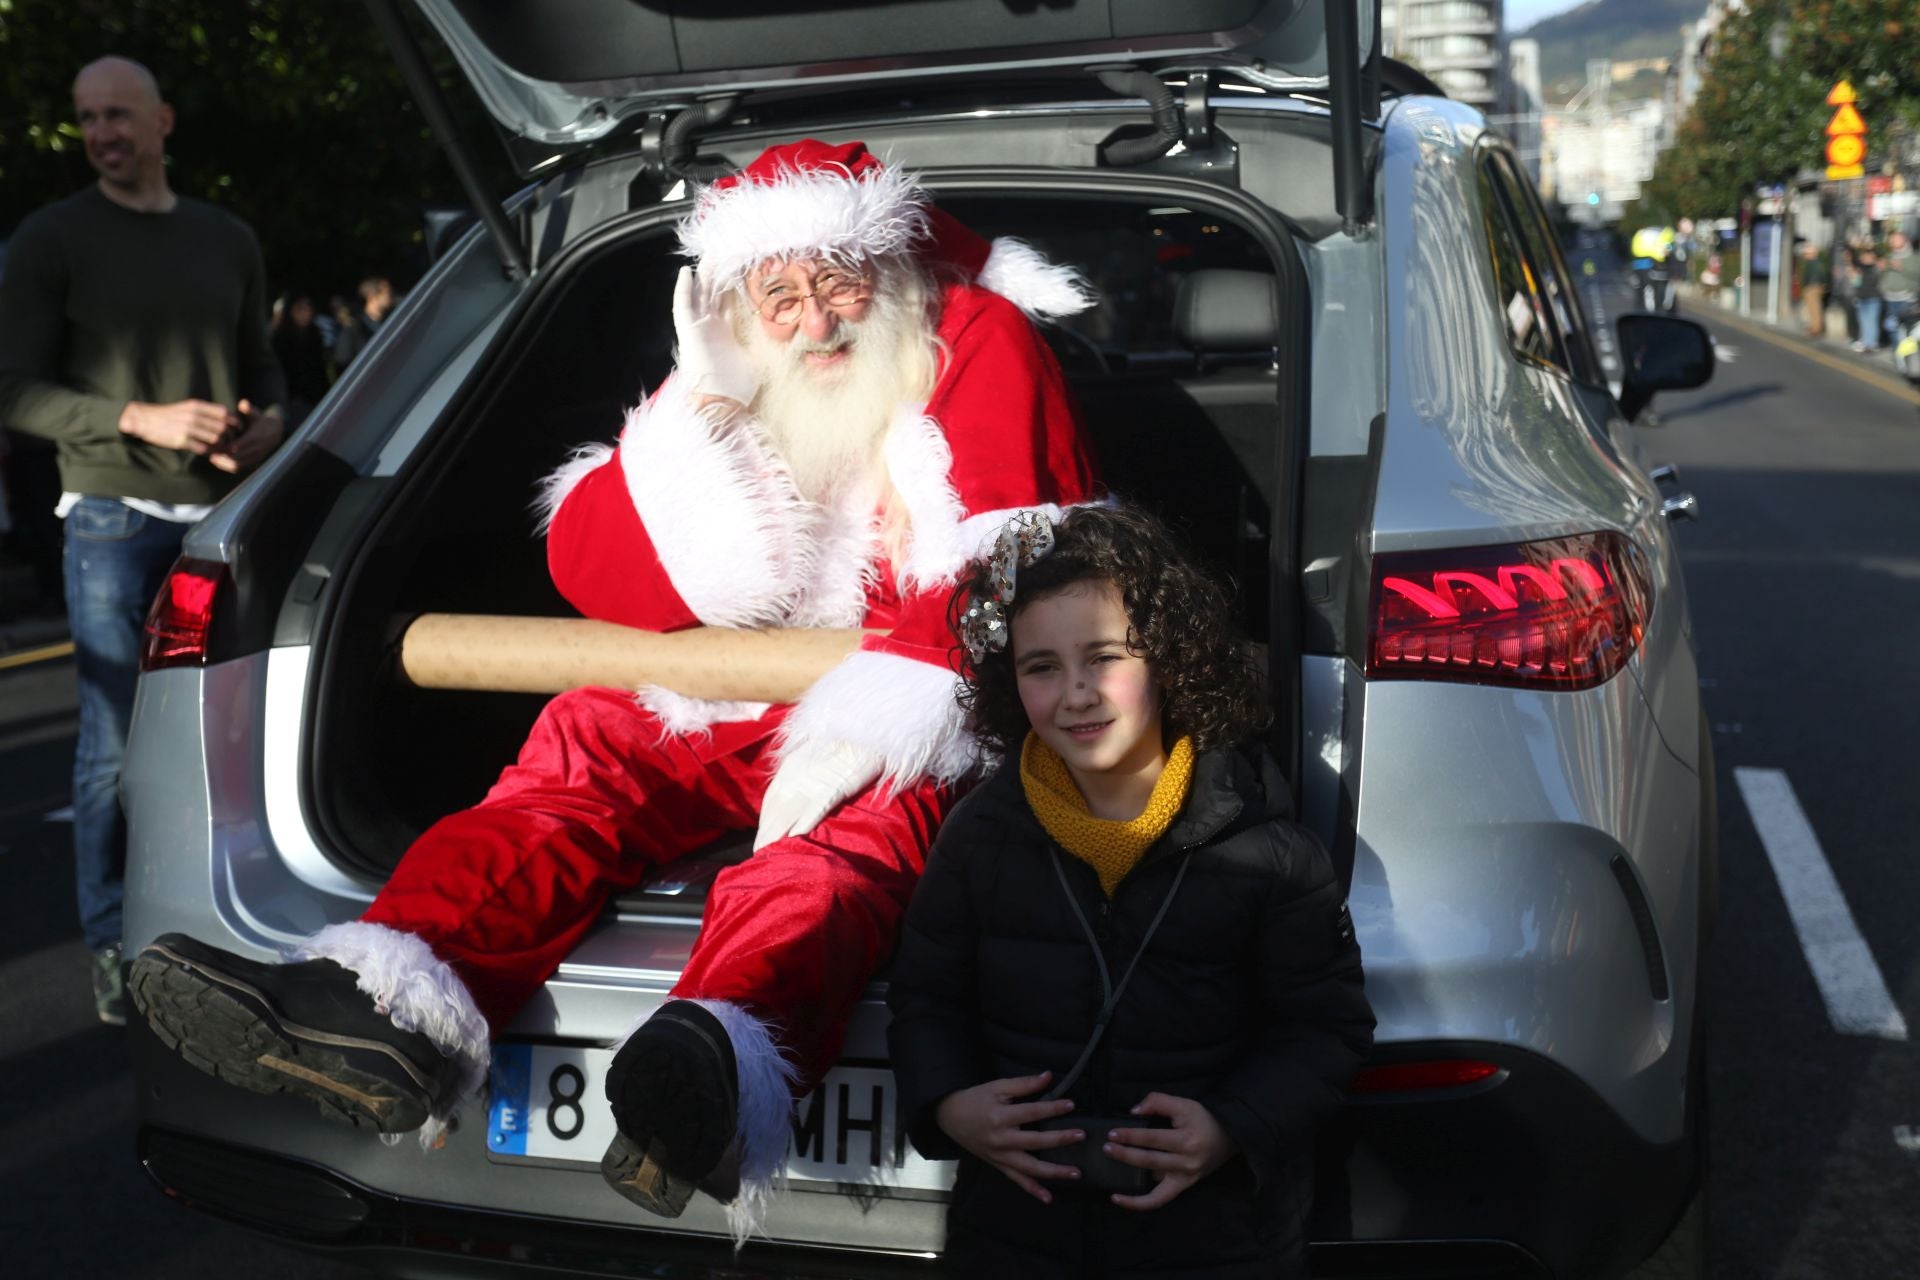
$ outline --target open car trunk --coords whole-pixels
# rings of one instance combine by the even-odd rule
[[[318,621],[307,733],[308,798],[322,850],[364,880],[377,883],[425,828],[441,816],[479,801],[524,740],[545,696],[415,689],[398,672],[397,640],[412,617],[429,612],[571,616],[550,582],[531,504],[539,482],[580,445],[611,441],[626,410],[666,376],[672,360],[671,291],[679,265],[669,219],[640,212],[584,238],[542,273],[542,284],[503,328],[478,371],[392,480],[360,480],[338,507],[320,543],[342,536],[331,609]],[[1294,521],[1274,514],[1298,512],[1299,436],[1305,425],[1306,285],[1286,228],[1245,198],[1194,183],[1140,178],[1082,183],[1061,176],[1052,191],[994,189],[980,181],[938,197],[942,206],[988,237],[1014,233],[1085,272],[1102,293],[1099,307],[1045,331],[1081,404],[1104,484],[1163,513],[1234,586],[1242,625],[1269,648],[1277,693],[1297,688],[1299,652],[1291,585]],[[746,854],[746,832],[708,855],[660,869],[630,895],[623,909],[695,915],[717,866]],[[1282,713],[1275,732],[1280,744],[1298,720]]]

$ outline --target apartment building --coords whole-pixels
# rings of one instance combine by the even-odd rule
[[[1452,97],[1491,112],[1504,105],[1503,46],[1503,0],[1382,0],[1382,45],[1388,55],[1412,64],[1430,77]]]

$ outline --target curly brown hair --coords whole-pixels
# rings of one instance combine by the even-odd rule
[[[1169,742],[1190,734],[1198,751],[1233,744],[1260,734],[1270,722],[1266,673],[1257,648],[1233,627],[1228,590],[1197,563],[1160,520],[1136,506],[1124,505],[1076,507],[1055,525],[1055,547],[1033,565],[1019,570],[1010,623],[1031,603],[1084,583],[1109,583],[1119,591],[1130,624],[1129,649],[1146,659],[1164,692],[1161,724]],[[1031,727],[1019,695],[1010,646],[988,653],[976,666],[961,645],[955,648],[963,685],[957,695],[976,737],[989,752],[1004,756],[1016,753]],[[948,617],[956,637],[970,600],[992,598],[989,563],[983,557],[964,569],[949,604]]]

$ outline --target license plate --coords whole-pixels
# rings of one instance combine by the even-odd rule
[[[494,1044],[487,1146],[490,1158],[503,1162],[596,1168],[616,1130],[604,1092],[605,1075],[613,1057],[611,1048],[507,1042]],[[881,1187],[940,1192],[952,1186],[954,1163],[925,1161],[910,1147],[897,1114],[897,1091],[889,1065],[881,1061],[846,1059],[829,1072],[823,1083],[794,1109],[787,1172],[790,1183],[822,1189],[853,1183],[868,1193]]]

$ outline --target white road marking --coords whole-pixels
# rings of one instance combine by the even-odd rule
[[[44,816],[43,821],[50,823],[71,823],[74,818],[74,810],[72,805],[49,812]]]
[[[1911,1154],[1920,1153],[1920,1133],[1916,1133],[1909,1125],[1894,1125],[1892,1132],[1895,1143],[1901,1150]]]
[[[1881,972],[1857,926],[1828,861],[1783,770],[1740,767],[1733,773],[1778,881],[1794,927],[1835,1029],[1841,1032],[1905,1041],[1908,1037],[1906,1023],[1892,1001]]]

